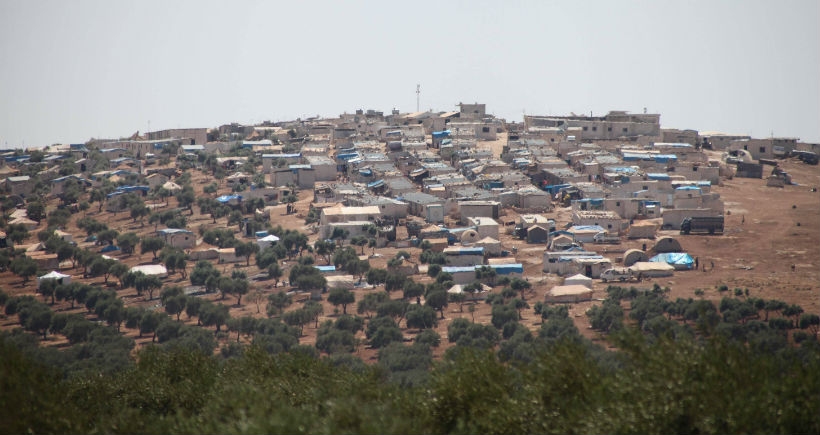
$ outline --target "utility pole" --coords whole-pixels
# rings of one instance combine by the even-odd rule
[[[417,112],[420,111],[420,84],[417,84],[416,92],[417,96]]]

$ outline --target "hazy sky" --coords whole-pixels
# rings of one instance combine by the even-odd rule
[[[818,1],[461,1],[365,2],[343,1],[220,2],[208,1],[0,1],[0,148],[82,142],[92,137],[120,137],[150,130],[181,127],[212,127],[231,122],[283,121],[308,116],[334,116],[359,109],[416,111],[416,83],[421,85],[421,109],[453,110],[459,102],[485,102],[488,112],[518,122],[524,114],[602,114],[610,110],[660,113],[662,126],[752,135],[756,137],[791,136],[820,143],[820,10]]]

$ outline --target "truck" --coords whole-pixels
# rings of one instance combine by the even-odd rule
[[[600,276],[601,280],[605,283],[608,281],[619,281],[623,282],[632,280],[634,276],[634,271],[630,268],[611,268],[602,272]]]
[[[685,235],[692,233],[704,233],[713,234],[718,233],[722,234],[724,231],[724,216],[718,216],[716,217],[687,217],[682,221],[680,229],[680,234]]]
[[[620,244],[621,241],[619,236],[611,235],[608,232],[604,231],[598,233],[593,236],[593,242],[596,244]]]

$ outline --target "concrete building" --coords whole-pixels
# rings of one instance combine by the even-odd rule
[[[289,183],[293,183],[302,188],[313,188],[315,183],[315,172],[310,165],[298,164],[294,164],[287,167],[270,169],[270,183],[275,186],[283,186]]]
[[[436,196],[420,192],[410,192],[400,197],[403,201],[408,203],[408,210],[410,214],[421,217],[431,223],[444,222],[444,207],[443,209],[444,200]]]
[[[365,195],[361,196],[351,197],[347,201],[350,206],[359,207],[373,206],[378,208],[382,217],[388,218],[388,217],[394,220],[404,219],[407,217],[409,208],[408,203],[398,200],[382,196]]]
[[[585,141],[606,140],[612,140],[644,136],[661,138],[660,114],[630,114],[624,111],[611,111],[606,115],[601,117],[589,116],[524,116],[525,128],[536,127],[546,127],[563,128],[576,127],[581,129],[581,140]]]
[[[148,141],[156,141],[172,139],[188,139],[186,145],[196,145],[208,143],[207,134],[207,128],[181,128],[177,129],[170,129],[144,133]]]
[[[480,238],[490,237],[495,239],[499,239],[499,223],[493,219],[488,217],[467,217],[467,225],[475,227]]]
[[[467,218],[472,217],[489,217],[487,218],[497,219],[499,215],[500,203],[497,201],[460,201],[458,204],[458,208],[461,218],[461,224],[467,224]]]
[[[469,266],[480,265],[484,263],[484,247],[474,247],[450,246],[443,250],[447,262],[446,264],[450,266]]]
[[[181,249],[190,249],[196,246],[196,238],[193,232],[183,229],[176,229],[168,228],[157,231],[159,237],[165,241],[166,246]]]
[[[599,210],[587,211],[578,210],[573,212],[572,217],[573,224],[577,226],[599,226],[612,235],[619,235],[626,227],[624,220],[616,213],[612,211],[597,211]]]
[[[729,146],[729,150],[743,149],[749,152],[755,160],[763,159],[772,159],[785,156],[796,148],[798,138],[767,138],[765,139],[743,139],[732,141]]]
[[[332,223],[358,221],[372,222],[380,218],[381,214],[380,208],[375,206],[353,207],[340,206],[329,207],[323,209],[320,218],[320,225],[328,225]]]
[[[6,178],[5,182],[5,186],[10,195],[15,195],[24,197],[30,195],[34,188],[34,184],[28,175],[23,175],[19,176],[11,176]]]
[[[304,156],[304,160],[310,165],[314,172],[314,177],[315,181],[333,181],[337,179],[336,164],[334,160],[326,156],[316,155]]]

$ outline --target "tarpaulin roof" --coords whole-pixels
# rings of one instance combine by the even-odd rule
[[[241,201],[242,200],[242,196],[238,195],[224,195],[217,198],[216,199],[217,201],[221,203],[225,203],[229,202],[234,199],[240,200]]]
[[[570,228],[568,232],[590,231],[594,231],[599,232],[604,231],[606,230],[602,227],[597,225],[577,225]]]
[[[444,130],[446,131],[442,131],[432,132],[432,137],[435,138],[440,138],[447,137],[452,133],[448,130]]]
[[[672,252],[670,253],[664,253],[656,255],[649,259],[649,262],[666,263],[672,265],[676,269],[692,269],[694,264],[694,260],[688,253],[680,253]]]

